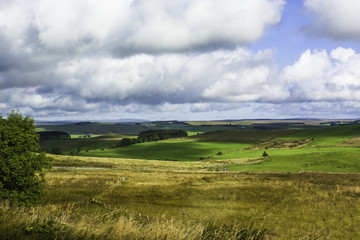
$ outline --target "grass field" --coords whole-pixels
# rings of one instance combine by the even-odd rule
[[[329,146],[334,145],[353,137],[360,135],[360,125],[356,125],[342,126],[326,128],[315,129],[298,131],[287,135],[282,138],[287,139],[297,139],[312,138],[315,140],[308,145],[312,146],[316,145],[323,146]]]
[[[261,162],[256,164],[233,164],[225,167],[230,170],[241,171],[265,171],[288,172],[308,171],[319,172],[345,172],[360,173],[360,151],[345,151],[329,151],[309,153],[306,154],[276,155],[267,158]]]
[[[77,155],[84,156],[107,157],[124,158],[147,159],[154,160],[165,160],[188,161],[197,161],[213,157],[220,151],[223,152],[229,152],[244,148],[249,146],[249,144],[234,143],[226,142],[203,142],[184,140],[186,141],[171,141],[151,142],[138,144],[116,148],[111,149],[97,150],[86,152],[82,152]]]
[[[229,166],[231,170],[256,171],[302,171],[359,172],[358,159],[360,159],[360,152],[358,147],[360,131],[359,125],[344,126],[306,130],[251,130],[217,131],[198,134],[193,134],[187,138],[137,144],[128,146],[116,147],[119,141],[124,135],[107,135],[99,137],[86,139],[73,139],[69,141],[51,140],[42,144],[42,149],[50,149],[55,146],[61,145],[63,153],[80,156],[93,157],[122,158],[155,160],[188,161],[241,160],[252,160],[258,164]],[[269,156],[266,160],[260,159],[265,150]],[[312,164],[309,162],[317,162]]]
[[[121,163],[111,169],[94,170],[78,169],[55,169],[47,174],[47,197],[42,205],[34,208],[27,209],[0,203],[0,238],[5,239],[237,239],[236,234],[247,232],[248,236],[240,239],[360,239],[358,228],[360,221],[360,174],[301,173],[248,173],[196,171],[189,168],[177,169],[178,165],[186,166],[192,162],[169,162],[170,166],[164,166],[159,170],[156,161],[147,161],[148,169],[142,170],[132,167],[123,171]],[[265,231],[264,238],[254,238],[249,235]],[[116,161],[113,159],[102,159],[103,163]]]
[[[360,239],[360,129],[360,125],[298,130],[243,130],[221,131],[215,126],[216,131],[199,134],[195,131],[188,138],[144,143],[120,147],[114,147],[123,135],[110,135],[86,139],[74,139],[70,141],[49,141],[41,143],[43,148],[61,147],[66,155],[54,155],[54,167],[47,175],[47,197],[41,205],[30,209],[12,206],[5,202],[0,202],[0,239],[7,239],[263,239],[349,239]],[[265,150],[268,156],[262,157]],[[75,151],[81,146],[80,152]]]

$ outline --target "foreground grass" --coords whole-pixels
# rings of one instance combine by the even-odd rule
[[[104,209],[98,208],[91,213],[77,213],[82,210],[74,204],[54,205],[50,205],[32,208],[27,208],[15,206],[11,206],[5,201],[0,204],[0,235],[1,239],[105,239],[190,239],[229,239],[260,240],[264,239],[265,231],[263,228],[255,228],[251,225],[247,227],[239,226],[235,224],[227,225],[216,225],[211,221],[204,225],[198,224],[190,226],[174,220],[168,220],[164,218],[152,219],[150,220],[148,216],[144,217],[140,215],[130,213],[121,209]]]
[[[30,209],[0,204],[0,238],[5,239],[12,239],[49,237],[44,239],[240,239],[234,236],[240,232],[248,234],[246,239],[259,239],[265,233],[265,239],[360,239],[358,228],[360,221],[360,174],[301,173],[253,173],[184,171],[130,170],[57,170],[47,173],[47,188],[48,194],[43,205]],[[251,238],[251,234],[257,234],[258,238]]]
[[[47,176],[47,188],[48,194],[42,206],[28,210],[18,207],[9,207],[5,202],[0,207],[0,237],[13,236],[12,238],[34,238],[48,236],[57,239],[240,239],[241,234],[245,234],[243,239],[260,239],[265,235],[265,239],[360,239],[358,228],[360,224],[360,173],[359,125],[331,128],[328,132],[321,129],[314,129],[307,131],[250,131],[216,132],[193,136],[185,140],[154,142],[101,150],[96,145],[87,151],[81,151],[79,156],[57,156],[54,165],[66,167],[53,169]],[[269,157],[261,157],[265,149]]]

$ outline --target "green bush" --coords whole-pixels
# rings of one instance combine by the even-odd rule
[[[39,136],[35,131],[34,121],[29,117],[23,117],[20,113],[12,111],[8,116],[7,119],[3,119],[0,115],[0,198],[7,199],[11,202],[18,202],[27,205],[38,203],[44,194],[44,169],[51,168],[51,158],[47,157],[44,153],[38,153],[39,149]]]

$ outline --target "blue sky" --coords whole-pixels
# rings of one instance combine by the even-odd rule
[[[351,0],[198,0],[151,0],[106,0],[102,1],[84,0],[75,1],[35,0],[30,2],[23,0],[0,0],[0,114],[5,115],[14,108],[38,120],[113,120],[127,118],[158,120],[173,119],[186,120],[238,119],[261,118],[359,118],[360,92],[360,2]]]
[[[307,49],[316,49],[320,50],[323,49],[330,51],[340,46],[346,48],[353,48],[358,53],[360,49],[360,42],[352,39],[343,39],[341,40],[323,36],[312,36],[306,33],[306,28],[313,25],[316,25],[316,16],[313,16],[309,9],[304,6],[304,1],[300,0],[293,0],[291,1],[287,1],[282,14],[282,19],[280,23],[270,28],[260,40],[253,43],[249,48],[253,51],[257,51],[262,49],[273,48],[277,49],[277,53],[274,57],[279,66],[280,67],[284,67],[298,60],[299,56]]]

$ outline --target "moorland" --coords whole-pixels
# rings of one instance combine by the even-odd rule
[[[37,238],[50,239],[360,239],[359,227],[360,221],[360,126],[358,121],[304,120],[264,120],[184,122],[174,121],[134,123],[100,123],[84,122],[68,124],[37,124],[38,131],[63,131],[70,135],[72,139],[46,139],[40,141],[41,148],[54,157],[53,168],[46,174],[47,194],[42,204],[31,209],[2,202],[0,208],[0,238],[32,239]],[[161,130],[175,129],[186,131],[189,135],[179,138],[142,142],[126,145],[120,144],[123,138],[137,139],[139,133],[148,129]]]

